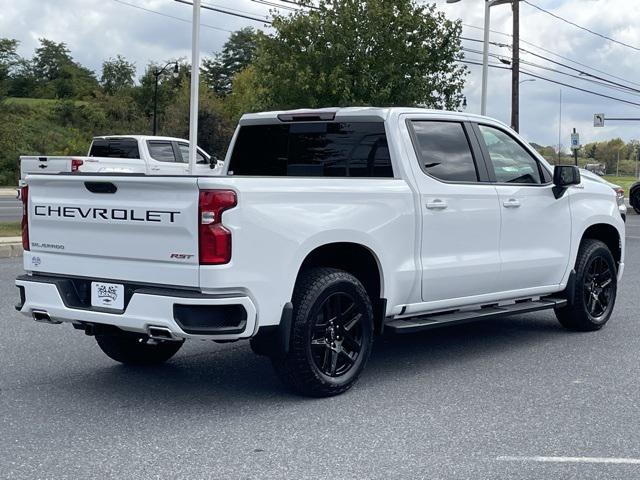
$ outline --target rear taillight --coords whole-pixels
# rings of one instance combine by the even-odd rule
[[[83,165],[84,161],[81,159],[75,159],[75,158],[71,160],[71,170],[72,172],[76,172],[80,169],[78,168]]]
[[[222,222],[222,215],[224,211],[232,208],[237,205],[237,201],[236,192],[229,190],[201,190],[199,196],[199,263],[203,265],[214,265],[225,264],[229,262],[231,258],[231,232],[225,228]]]
[[[20,190],[20,198],[22,202],[23,210],[21,224],[21,228],[22,242],[23,250],[28,251],[30,250],[29,236],[28,223],[28,186],[23,186]]]

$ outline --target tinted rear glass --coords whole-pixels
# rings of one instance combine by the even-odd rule
[[[459,182],[478,182],[478,177],[470,146],[463,128],[462,124],[454,122],[424,121],[413,121],[412,125],[414,130],[418,157],[421,167],[426,173],[444,181]]]
[[[241,126],[231,158],[229,172],[234,175],[267,176],[311,176],[334,177],[394,177],[383,122],[340,123],[336,122],[305,122],[301,123]]]
[[[139,157],[138,142],[134,139],[111,139],[107,140],[101,139],[95,139],[92,144],[89,156],[96,157],[123,158],[138,159]]]
[[[148,141],[147,143],[149,151],[150,156],[155,160],[162,162],[175,162],[176,160],[171,142],[165,141]]]

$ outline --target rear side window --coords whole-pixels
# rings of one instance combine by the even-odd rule
[[[301,122],[288,124],[250,125],[241,127],[230,160],[229,173],[235,175],[260,176],[307,176],[330,177],[393,177],[391,161],[383,122],[355,122],[351,123],[329,122]]]
[[[162,162],[176,162],[176,159],[172,143],[168,141],[148,141],[147,143],[150,155],[154,160]]]
[[[463,124],[455,122],[421,121],[412,121],[411,123],[414,133],[414,141],[420,165],[424,172],[438,179],[451,182],[478,182],[478,175],[471,149]]]
[[[135,159],[140,159],[137,139],[95,139],[92,144],[89,156],[94,157],[122,158]]]

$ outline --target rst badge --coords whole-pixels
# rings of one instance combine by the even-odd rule
[[[176,260],[188,260],[194,257],[194,255],[192,254],[172,253],[171,255],[170,253],[170,258]]]
[[[91,305],[95,307],[105,308],[117,310],[124,310],[124,286],[121,284],[115,284],[99,282],[91,282]]]

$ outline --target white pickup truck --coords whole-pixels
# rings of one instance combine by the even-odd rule
[[[68,322],[94,336],[104,353],[123,363],[159,363],[172,357],[187,338],[229,342],[249,338],[254,352],[269,356],[282,380],[299,393],[315,396],[336,395],[351,387],[368,361],[374,335],[384,331],[408,333],[485,318],[553,308],[565,328],[585,331],[598,330],[610,319],[624,265],[624,226],[612,188],[595,182],[582,183],[576,166],[552,167],[512,130],[493,119],[461,113],[403,108],[348,108],[340,109],[247,114],[241,119],[225,161],[225,175],[217,177],[161,176],[152,177],[122,174],[28,175],[23,228],[25,274],[15,281],[20,293],[19,312],[40,322]]]
[[[188,173],[188,159],[189,141],[179,138],[135,135],[125,136],[106,136],[94,137],[87,156],[20,156],[21,181],[30,173],[94,172],[143,173],[149,175],[179,175]],[[220,174],[223,164],[198,147],[196,169],[197,175],[215,175]]]

